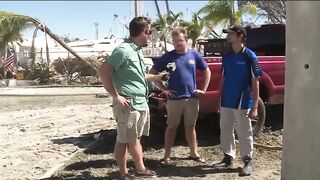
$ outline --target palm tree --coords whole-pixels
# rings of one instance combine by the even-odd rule
[[[167,38],[174,26],[178,26],[187,27],[191,24],[190,23],[182,20],[181,18],[183,15],[182,11],[175,14],[169,9],[169,4],[168,0],[164,1],[166,2],[166,6],[167,14],[163,16],[161,14],[158,2],[157,0],[154,0],[155,2],[156,7],[158,16],[158,19],[153,23],[152,24],[152,28],[154,28],[158,31],[160,31],[160,40],[162,40],[164,41],[165,51],[167,51],[166,44]]]
[[[259,10],[257,14],[258,14],[256,20],[261,17],[266,18],[267,18],[270,23],[285,23],[286,21],[286,0],[282,0],[262,1],[254,1],[246,0],[242,0],[238,2],[239,7],[245,5],[249,3],[256,5]]]
[[[32,27],[39,29],[47,34],[78,59],[83,60],[78,54],[74,51],[54,33],[42,22],[35,18],[28,16],[18,14],[4,11],[0,11],[0,28],[1,26],[0,33],[0,50],[5,48],[5,47],[8,42],[15,41],[19,40],[18,41],[22,42],[22,38],[21,31],[27,28]]]
[[[31,47],[31,51],[30,56],[31,60],[30,67],[33,67],[35,62],[36,53],[35,44],[35,39],[37,35],[38,29],[35,29],[33,33],[33,35]]]
[[[160,40],[162,40],[165,42],[172,29],[176,26],[182,25],[186,26],[190,25],[181,19],[183,13],[181,12],[174,14],[171,10],[169,15],[161,16],[153,23],[152,24],[152,28],[154,28],[158,31],[160,31]],[[166,43],[164,43],[165,45],[165,50],[167,49],[166,47]]]
[[[201,20],[198,15],[198,13],[193,13],[192,17],[192,21],[191,22],[187,28],[189,36],[192,40],[192,46],[194,49],[196,42],[197,38],[200,36],[202,31],[204,27],[204,21],[201,21]]]
[[[257,9],[255,5],[249,4],[248,4],[241,6],[240,5],[238,9],[235,8],[235,1],[233,0],[222,0],[220,1],[210,0],[208,4],[204,7],[199,10],[200,14],[204,14],[204,19],[208,25],[208,27],[210,30],[215,26],[219,24],[222,24],[224,28],[227,25],[241,24],[242,16],[246,13],[250,14],[251,15],[256,16],[257,12]]]

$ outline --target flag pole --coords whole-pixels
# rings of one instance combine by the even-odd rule
[[[15,74],[17,80],[18,63],[18,61],[17,57],[18,59],[16,49],[13,42],[11,42],[12,47],[13,51],[13,55],[15,59],[14,60],[15,65],[16,69],[15,67]]]
[[[5,54],[4,58],[5,56],[3,63],[4,79],[7,79],[7,75],[5,67],[5,62],[7,58],[7,45],[5,45]]]

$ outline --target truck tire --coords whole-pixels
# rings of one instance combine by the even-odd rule
[[[258,119],[253,119],[251,120],[252,130],[253,136],[254,136],[258,135],[261,130],[263,129],[266,117],[266,110],[265,105],[262,99],[259,96],[258,103]],[[238,134],[236,128],[235,131],[236,139],[238,139]]]

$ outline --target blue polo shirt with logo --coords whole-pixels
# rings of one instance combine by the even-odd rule
[[[232,51],[223,56],[222,61],[222,74],[224,78],[224,83],[222,88],[221,99],[221,107],[236,109],[249,109],[253,107],[253,100],[251,86],[251,81],[252,77],[258,77],[262,76],[261,68],[258,62],[258,59],[254,52],[247,48],[244,49],[244,50],[237,54]]]
[[[180,54],[173,50],[162,55],[154,64],[153,68],[159,72],[166,70],[170,72],[170,78],[168,81],[168,88],[175,91],[175,97],[171,99],[181,99],[186,98],[195,97],[193,92],[196,88],[196,69],[204,70],[208,67],[206,62],[202,57],[202,55],[193,49],[188,49],[187,53],[183,54]]]

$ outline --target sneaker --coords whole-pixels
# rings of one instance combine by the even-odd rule
[[[251,157],[247,156],[244,158],[244,166],[239,173],[239,176],[249,176],[253,170],[252,159]]]
[[[227,168],[232,166],[233,162],[233,157],[227,154],[224,154],[224,157],[222,161],[213,165],[214,168]]]
[[[135,178],[135,176],[128,173],[126,174],[121,174],[120,179],[121,180],[134,180]]]
[[[153,178],[157,177],[157,176],[156,172],[148,169],[146,169],[143,171],[136,170],[135,176],[138,177],[146,177],[144,178],[148,177]]]

